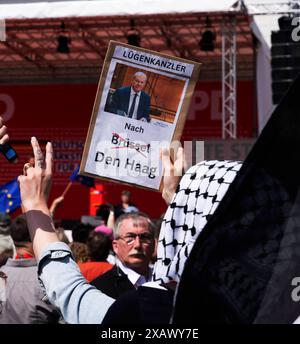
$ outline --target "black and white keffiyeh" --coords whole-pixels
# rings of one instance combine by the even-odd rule
[[[157,261],[154,270],[153,280],[165,283],[172,281],[179,282],[186,260],[199,234],[206,224],[209,217],[213,214],[242,165],[241,162],[231,161],[203,161],[190,168],[182,178],[176,192],[164,218],[158,243]]]
[[[228,324],[277,323],[284,324],[293,323],[300,315],[300,305],[295,298],[295,281],[300,275],[300,112],[299,107],[300,77],[298,77],[274,112],[221,201],[201,231],[188,254],[176,293],[175,307],[172,319],[173,324]],[[196,316],[192,309],[196,309]]]

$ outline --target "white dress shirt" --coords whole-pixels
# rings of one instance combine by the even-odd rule
[[[148,276],[145,277],[145,276],[139,274],[133,270],[127,267],[118,259],[116,259],[116,263],[121,270],[125,273],[130,281],[134,286],[136,288],[137,288],[143,284],[151,280],[152,272],[152,268],[149,267]]]

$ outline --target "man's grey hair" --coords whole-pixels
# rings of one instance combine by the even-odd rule
[[[137,226],[142,223],[144,224],[145,222],[148,223],[148,227],[152,234],[153,234],[153,238],[155,236],[156,228],[154,224],[149,217],[149,216],[144,213],[140,212],[136,212],[134,213],[130,213],[124,214],[118,217],[115,223],[113,230],[114,239],[118,239],[119,238],[120,228],[124,220],[129,219],[133,220],[132,221],[134,226]]]
[[[135,73],[134,72],[133,78],[142,76],[146,78],[147,80],[147,75],[143,72],[139,71]]]

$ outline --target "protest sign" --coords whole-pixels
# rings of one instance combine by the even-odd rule
[[[162,146],[169,146],[172,141],[180,139],[195,85],[198,79],[200,64],[187,60],[116,42],[111,41],[106,56],[101,74],[80,168],[80,174],[98,178],[103,178],[156,190],[160,189],[162,177],[159,151]]]

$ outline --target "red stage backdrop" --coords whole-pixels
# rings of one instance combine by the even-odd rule
[[[36,136],[44,146],[47,141],[53,142],[55,163],[54,168],[54,185],[50,201],[61,194],[68,183],[70,175],[80,160],[96,93],[97,84],[68,84],[64,85],[0,85],[0,115],[4,117],[9,130],[11,139],[20,157],[19,164],[8,164],[0,156],[0,186],[21,174],[23,165],[27,160],[31,152],[30,141],[31,136]],[[194,139],[203,140],[210,137],[221,137],[221,82],[199,82],[196,88],[182,140],[190,140]],[[124,188],[132,191],[133,201],[140,209],[153,217],[158,217],[166,210],[166,206],[158,193],[115,183],[103,182],[104,193],[103,197],[104,201],[114,204],[119,203],[120,193]],[[253,130],[253,81],[239,81],[238,86],[237,104],[238,114],[238,137],[251,137]],[[70,219],[78,219],[83,215],[88,215],[90,211],[90,190],[83,186],[74,184],[68,192],[64,203],[57,213],[57,218]]]

